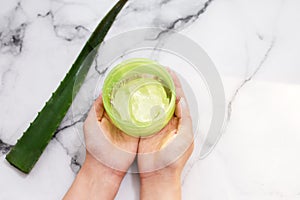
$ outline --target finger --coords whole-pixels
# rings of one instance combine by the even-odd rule
[[[174,71],[169,68],[167,68],[167,70],[171,76],[173,80],[175,86],[176,94],[176,99],[178,103],[181,98],[185,98],[185,97],[182,87],[181,83],[178,77]]]
[[[88,115],[84,123],[84,132],[85,132],[90,128],[87,128],[96,122],[101,121],[103,116],[104,110],[103,106],[102,95],[100,95],[95,101],[92,106],[88,113]]]
[[[177,103],[176,101],[175,113],[174,111],[175,116],[179,118],[180,119],[182,115],[182,108],[180,104],[180,99]]]
[[[183,98],[182,97],[176,107],[175,114],[179,119],[178,129],[178,133],[185,134],[192,134],[192,121],[189,110],[188,106],[185,99]]]
[[[179,118],[180,119],[184,117],[190,117],[190,113],[188,105],[185,98],[181,98],[176,105],[175,110],[175,116]]]
[[[103,116],[104,112],[103,100],[102,95],[101,93],[98,98],[97,98],[94,103],[94,107],[96,114],[96,118],[97,116],[98,121],[102,121],[101,120]]]

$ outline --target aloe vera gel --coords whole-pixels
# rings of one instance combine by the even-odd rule
[[[175,109],[175,89],[173,81],[166,69],[156,62],[148,59],[131,59],[121,63],[112,69],[104,81],[103,92],[103,100],[105,109],[112,121],[119,129],[132,136],[141,137],[148,136],[157,132],[165,126],[172,117]]]

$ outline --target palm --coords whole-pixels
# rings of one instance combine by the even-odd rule
[[[95,102],[89,113],[89,114],[84,124],[84,129],[86,146],[87,150],[92,156],[98,160],[103,164],[111,168],[116,169],[120,171],[127,171],[127,170],[134,160],[136,155],[138,144],[138,139],[125,134],[112,124],[111,121],[105,111],[103,106],[102,97],[100,96]]]
[[[173,116],[167,125],[160,131],[154,135],[146,138],[141,138],[140,140],[138,152],[141,153],[149,153],[158,151],[162,149],[168,142],[176,132],[178,127],[178,118],[175,116]]]
[[[150,137],[140,139],[138,151],[138,161],[139,169],[141,173],[148,172],[159,173],[163,171],[170,171],[170,169],[182,169],[187,160],[191,154],[193,149],[193,138],[192,123],[188,108],[185,102],[185,97],[180,83],[178,79],[174,73],[170,71],[174,81],[176,89],[177,100],[176,101],[176,107],[175,112],[173,117],[170,121],[161,131],[154,135]]]
[[[129,152],[136,153],[138,144],[138,138],[133,137],[126,134],[115,126],[111,121],[109,117],[105,111],[104,112],[101,122],[100,120],[100,126],[102,130],[104,135],[117,147],[120,148],[125,151]]]

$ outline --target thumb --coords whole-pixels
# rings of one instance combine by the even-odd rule
[[[104,109],[103,100],[102,94],[99,95],[99,96],[94,103],[93,109],[94,108],[95,110],[94,111],[96,114],[97,120],[100,121],[101,121],[104,113]]]

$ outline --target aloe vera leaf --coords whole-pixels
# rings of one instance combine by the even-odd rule
[[[7,161],[21,171],[28,174],[32,169],[56,131],[68,110],[73,100],[84,80],[96,54],[100,43],[101,43],[112,25],[116,17],[128,0],[119,0],[115,5],[102,20],[96,28],[86,43],[71,68],[57,89],[53,94],[41,111],[40,111],[35,119],[17,142],[17,143],[6,157]]]

